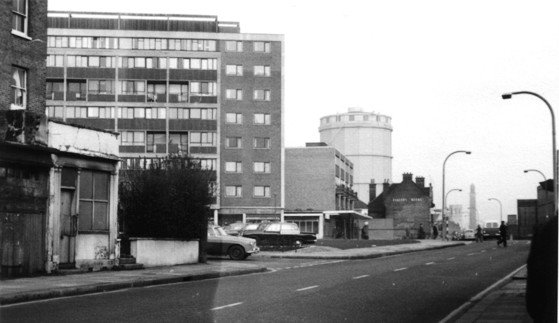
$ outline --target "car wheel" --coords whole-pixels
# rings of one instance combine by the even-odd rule
[[[233,260],[242,260],[246,258],[244,249],[241,246],[237,245],[233,245],[235,246],[231,246],[228,251],[228,256]]]
[[[294,244],[295,246],[295,247],[299,248],[303,246],[303,244],[302,240],[295,240]]]

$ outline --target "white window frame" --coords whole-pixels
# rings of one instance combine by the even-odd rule
[[[271,76],[271,67],[268,65],[255,65],[254,68],[254,76],[269,77]]]
[[[236,161],[234,162],[225,162],[225,172],[228,173],[242,173],[242,162],[238,162]]]
[[[243,65],[226,65],[226,75],[233,76],[243,76]]]
[[[231,100],[243,100],[243,90],[241,89],[226,89],[226,99]]]
[[[254,90],[253,97],[254,100],[257,101],[271,101],[271,90],[267,89],[261,89],[257,90]]]
[[[271,197],[270,190],[270,186],[259,185],[255,185],[253,188],[253,197],[258,198],[269,198]]]
[[[27,69],[14,65],[12,65],[12,76],[10,85],[12,93],[14,100],[17,98],[15,94],[17,90],[22,92],[21,100],[21,104],[17,104],[17,102],[10,102],[10,110],[23,110],[27,108],[27,91],[28,77],[28,73]],[[22,82],[17,85],[15,81],[19,81],[14,78],[16,71],[20,71],[23,73]]]
[[[24,0],[25,8],[25,12],[20,12],[12,9],[12,17],[11,15],[12,20],[11,25],[12,23],[12,34],[31,40],[31,39],[28,34],[28,20],[29,2],[28,0]],[[14,16],[22,17],[23,21],[23,31],[18,30],[13,28],[14,27],[13,23],[14,19]]]
[[[254,149],[270,149],[271,145],[271,139],[267,137],[255,137],[254,140]],[[266,144],[265,147],[257,147],[257,141],[259,140],[264,140]]]
[[[269,53],[271,50],[271,44],[270,42],[262,41],[255,41],[253,44],[253,51],[256,52],[265,53]],[[259,44],[262,44],[262,50],[260,50],[257,48]]]
[[[226,137],[226,148],[229,149],[242,149],[242,137]],[[231,140],[235,140],[236,144],[236,146],[231,146]]]
[[[271,173],[271,163],[269,162],[254,162],[253,165],[253,172],[256,173],[260,173],[267,174]]]
[[[228,197],[242,197],[242,186],[240,185],[228,185],[230,186],[225,186],[225,196]]]
[[[254,113],[253,118],[253,123],[256,125],[270,125],[271,123],[271,115],[268,113]],[[259,120],[260,116],[262,118],[262,122],[258,122],[261,120]]]
[[[243,120],[242,113],[226,113],[226,123],[231,124],[242,124],[243,122]]]

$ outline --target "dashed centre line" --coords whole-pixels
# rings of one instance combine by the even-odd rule
[[[303,291],[313,289],[319,287],[319,285],[313,285],[315,286],[311,286],[303,288],[298,289],[295,291]]]
[[[369,275],[363,275],[359,276],[353,277],[353,279],[359,279],[369,277]]]
[[[395,272],[402,271],[408,269],[408,267],[402,267],[404,268],[399,268],[394,270]]]
[[[436,263],[434,262],[429,262],[424,265],[432,265]]]
[[[450,257],[452,258],[447,258],[447,260],[453,260],[456,258],[454,257]]]
[[[237,302],[239,303],[235,303],[231,304],[218,307],[215,307],[211,309],[213,311],[222,309],[236,306],[243,304],[242,302]]]

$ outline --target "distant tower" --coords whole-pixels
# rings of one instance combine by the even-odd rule
[[[349,108],[347,113],[325,116],[321,118],[319,130],[321,141],[337,149],[354,163],[354,173],[353,188],[358,194],[358,198],[365,203],[369,203],[369,194],[370,184],[374,179],[376,196],[383,192],[383,183],[391,180],[392,163],[391,138],[392,130],[391,117],[371,112],[365,112],[359,108]]]
[[[477,226],[477,213],[476,200],[475,185],[471,183],[470,192],[470,205],[469,209],[470,221],[469,225],[470,229],[475,229]]]

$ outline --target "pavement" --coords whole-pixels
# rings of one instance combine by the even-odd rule
[[[53,275],[3,280],[0,281],[0,305],[14,304],[32,301],[104,292],[153,285],[174,283],[266,272],[267,267],[250,262],[216,261],[211,260],[204,264],[181,265],[166,267],[155,267],[138,270],[120,271],[102,271],[68,275]],[[443,319],[440,323],[503,322],[518,322],[525,323],[532,322],[526,311],[524,300],[526,283],[526,270],[523,266],[474,297]],[[325,259],[361,259],[374,258],[419,251],[446,248],[464,245],[464,242],[433,240],[422,240],[418,243],[341,250],[336,248],[313,246],[293,251],[279,252],[264,251],[250,257]]]

